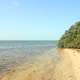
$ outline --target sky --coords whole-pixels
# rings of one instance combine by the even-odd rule
[[[0,40],[59,40],[59,39],[61,36],[65,31],[65,30],[69,29],[70,26],[75,23],[75,22],[80,20],[80,0],[0,0]]]

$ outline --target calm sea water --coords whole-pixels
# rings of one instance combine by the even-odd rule
[[[56,48],[57,42],[58,41],[0,41],[0,72],[7,70],[12,66],[15,64],[20,64],[21,62],[30,61],[32,60],[30,59],[32,59],[36,56],[41,55],[45,52],[46,52],[53,48]]]

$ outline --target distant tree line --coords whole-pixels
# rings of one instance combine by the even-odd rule
[[[79,50],[80,46],[80,21],[78,22],[77,22],[73,25],[71,26],[69,30],[65,31],[64,35],[61,37],[58,43],[58,47],[61,48],[78,48]]]

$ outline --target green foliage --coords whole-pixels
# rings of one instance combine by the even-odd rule
[[[79,50],[80,46],[80,21],[78,22],[77,22],[73,25],[71,26],[69,30],[65,31],[64,35],[62,36],[58,43],[58,47],[61,48],[78,48]]]

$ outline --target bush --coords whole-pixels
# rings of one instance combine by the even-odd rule
[[[58,47],[61,48],[78,48],[79,50],[80,46],[80,21],[78,22],[77,22],[73,25],[71,26],[69,30],[65,31],[64,35],[62,36],[58,43]]]

